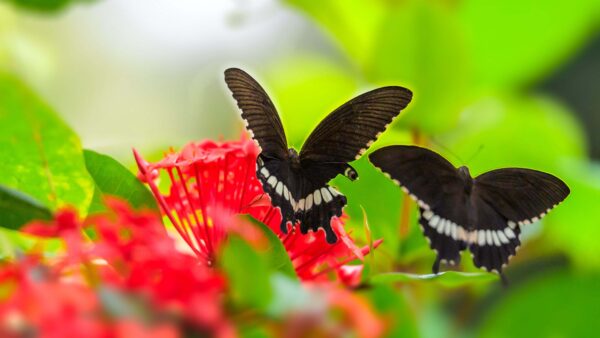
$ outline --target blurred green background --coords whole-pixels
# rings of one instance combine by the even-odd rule
[[[409,0],[346,1],[274,0],[241,1],[125,1],[12,0],[0,2],[0,70],[20,78],[77,132],[85,148],[108,153],[132,168],[131,146],[158,157],[168,146],[179,147],[189,141],[205,138],[237,138],[243,129],[238,112],[223,82],[223,69],[234,66],[246,69],[264,85],[280,112],[290,142],[297,148],[322,117],[356,94],[380,85],[401,85],[414,90],[414,101],[371,150],[389,144],[418,143],[439,151],[456,165],[467,164],[474,175],[499,167],[514,166],[534,168],[552,173],[567,181],[573,194],[543,221],[523,229],[523,245],[506,272],[512,284],[505,290],[496,281],[408,280],[385,280],[364,291],[391,326],[390,337],[593,337],[600,331],[600,234],[600,89],[600,0],[557,1]],[[360,242],[365,237],[360,206],[365,208],[374,238],[384,238],[384,244],[376,251],[371,273],[398,271],[427,275],[434,257],[416,224],[416,209],[404,200],[400,190],[372,168],[364,158],[354,163],[362,179],[353,183],[338,177],[334,182],[349,198],[350,227]],[[16,161],[9,144],[0,138],[4,162]],[[467,253],[459,270],[475,271]],[[0,88],[8,91],[15,85],[3,77]],[[16,125],[3,123],[0,133],[9,134]],[[17,189],[19,184],[5,180],[1,182]]]

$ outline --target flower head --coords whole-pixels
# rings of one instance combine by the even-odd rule
[[[216,250],[224,241],[229,231],[244,232],[243,227],[237,227],[232,215],[246,213],[266,224],[279,236],[288,252],[300,278],[306,281],[313,281],[338,279],[352,285],[359,282],[361,267],[348,268],[344,265],[355,259],[362,259],[369,251],[368,247],[358,248],[344,229],[343,224],[345,217],[332,219],[332,228],[340,240],[332,245],[328,244],[322,231],[303,235],[293,230],[285,234],[278,228],[282,217],[278,208],[273,207],[256,176],[256,161],[260,150],[252,140],[244,138],[238,141],[224,142],[219,143],[208,141],[187,144],[179,154],[172,151],[157,163],[147,163],[134,149],[134,154],[138,165],[140,178],[149,185],[163,212],[169,219],[180,236],[200,259],[211,265],[214,259]],[[161,172],[170,179],[170,186],[167,193],[161,193],[157,184]]]

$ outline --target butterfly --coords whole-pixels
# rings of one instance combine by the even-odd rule
[[[299,222],[301,233],[306,234],[308,230],[317,231],[321,227],[325,232],[327,242],[333,244],[338,240],[330,224],[331,217],[341,216],[343,207],[347,204],[346,197],[327,183],[338,174],[342,174],[352,181],[358,178],[356,170],[348,164],[359,158],[411,100],[412,92],[405,88],[393,86],[379,88],[358,96],[339,107],[322,120],[308,137],[299,153],[294,149],[288,147],[282,123],[275,107],[268,95],[255,79],[241,69],[232,68],[225,70],[225,81],[242,113],[242,117],[247,124],[247,128],[262,150],[257,159],[257,176],[273,205],[280,208],[282,216],[281,231],[287,234],[287,221],[294,226]]]
[[[381,148],[370,154],[369,160],[404,190],[418,205],[420,212],[419,222],[431,248],[436,252],[437,256],[433,266],[433,272],[438,274],[440,263],[455,265],[460,262],[460,252],[468,248],[472,254],[475,266],[499,273],[504,281],[502,270],[520,246],[520,229],[524,225],[536,222],[567,197],[570,191],[565,183],[553,175],[535,170],[519,168],[508,168],[493,170],[472,178],[467,167],[456,168],[442,156],[430,150],[415,146],[402,146],[398,145]]]

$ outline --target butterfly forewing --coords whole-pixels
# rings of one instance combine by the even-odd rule
[[[247,122],[249,131],[251,131],[254,139],[258,142],[264,156],[282,159],[287,158],[287,142],[283,127],[277,111],[269,97],[260,84],[244,71],[236,68],[230,68],[225,71],[225,81],[242,112],[243,119]]]
[[[402,87],[391,86],[376,89],[358,96],[339,107],[322,120],[310,135],[303,146],[300,155],[302,161],[345,163],[353,161],[365,151],[377,138],[400,112],[412,100],[412,91]]]
[[[525,224],[536,221],[568,196],[570,191],[566,184],[556,177],[550,174],[530,169],[514,168],[507,168],[490,171],[475,178],[474,191],[480,198],[492,204],[495,209],[509,220],[518,223]]]
[[[463,191],[463,183],[453,165],[441,156],[434,152],[417,146],[405,146],[398,145],[381,148],[369,155],[369,160],[385,174],[389,176],[418,202],[420,206],[432,206],[450,197]]]

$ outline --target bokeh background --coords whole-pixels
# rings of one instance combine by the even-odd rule
[[[279,109],[290,142],[298,148],[318,121],[340,104],[366,89],[392,84],[412,88],[415,100],[372,149],[389,144],[417,143],[436,149],[457,165],[467,164],[474,175],[499,167],[514,166],[536,168],[559,176],[570,185],[573,194],[544,220],[524,229],[523,245],[507,271],[511,287],[503,289],[498,282],[445,284],[423,281],[391,283],[362,291],[394,325],[390,337],[593,337],[599,333],[600,296],[600,138],[600,1],[594,0],[557,1],[409,0],[344,1],[274,0],[199,1],[133,0],[76,1],[62,0],[0,1],[0,70],[18,75],[56,110],[80,136],[84,147],[110,154],[132,167],[131,147],[158,156],[170,146],[177,148],[190,141],[206,138],[237,139],[243,129],[238,112],[223,82],[223,69],[234,66],[246,69],[262,83]],[[340,177],[333,182],[349,197],[350,228],[359,240],[365,236],[361,206],[365,208],[374,238],[385,238],[370,268],[377,272],[400,271],[418,274],[428,274],[434,258],[416,224],[416,209],[404,199],[399,189],[374,170],[364,158],[354,163],[362,178],[353,184]],[[459,270],[476,271],[466,254]]]

